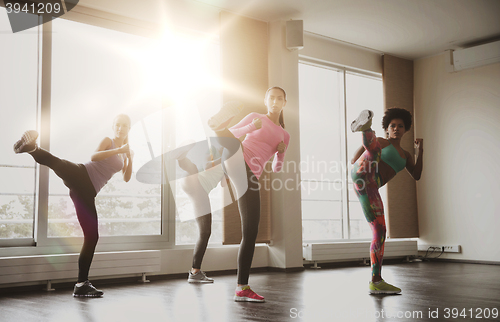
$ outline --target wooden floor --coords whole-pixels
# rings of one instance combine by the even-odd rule
[[[105,292],[104,298],[94,299],[80,299],[71,297],[72,289],[64,288],[51,292],[40,291],[18,292],[0,295],[0,321],[25,322],[37,321],[84,322],[97,322],[212,321],[350,321],[500,321],[492,317],[493,309],[500,310],[500,266],[443,262],[419,262],[384,265],[383,274],[385,280],[403,289],[402,295],[376,296],[368,294],[369,267],[363,266],[310,269],[294,273],[274,272],[251,273],[250,284],[254,290],[266,297],[266,303],[235,303],[232,298],[235,286],[235,275],[214,276],[215,284],[197,285],[188,284],[185,279],[154,280],[148,284],[133,283],[105,285],[97,282],[97,286]],[[464,313],[453,320],[453,313]]]

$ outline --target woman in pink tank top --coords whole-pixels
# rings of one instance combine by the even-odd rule
[[[14,152],[19,153],[29,153],[37,162],[50,168],[61,178],[70,191],[70,196],[75,206],[77,216],[83,231],[84,239],[78,262],[79,269],[78,280],[74,288],[73,297],[101,297],[103,292],[95,288],[88,280],[89,272],[98,238],[98,218],[95,203],[95,197],[99,191],[116,172],[122,171],[124,180],[128,182],[131,178],[133,153],[130,149],[128,143],[128,135],[131,125],[131,120],[127,115],[121,114],[115,117],[113,124],[114,139],[106,137],[102,140],[97,149],[91,156],[91,161],[85,164],[78,164],[56,157],[36,144],[38,133],[32,130],[24,133],[21,139],[14,144]]]

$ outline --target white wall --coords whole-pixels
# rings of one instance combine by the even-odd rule
[[[419,243],[438,245],[462,245],[462,254],[445,253],[441,258],[481,261],[493,261],[500,262],[500,236],[498,229],[500,220],[500,63],[448,74],[445,70],[445,54],[415,61],[414,67],[415,93],[415,121],[416,137],[424,137],[424,166],[422,178],[417,184],[420,236]]]
[[[290,142],[285,156],[283,173],[273,173],[271,177],[272,182],[277,184],[271,189],[272,223],[272,238],[273,244],[269,249],[269,263],[271,267],[288,268],[303,266],[302,253],[302,226],[300,201],[302,192],[297,187],[300,182],[300,174],[289,170],[288,165],[300,163],[300,147],[298,91],[298,51],[291,52],[285,48],[285,21],[276,21],[269,23],[269,86],[280,86],[287,91],[287,104],[284,109],[284,118],[286,129],[290,135]]]

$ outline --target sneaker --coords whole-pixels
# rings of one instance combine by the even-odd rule
[[[369,293],[372,294],[397,294],[401,293],[401,289],[394,286],[385,282],[386,281],[382,280],[381,281],[374,283],[370,281],[369,286]]]
[[[227,127],[232,118],[241,112],[243,108],[243,104],[238,101],[230,101],[225,103],[218,113],[217,113],[208,120],[208,124],[210,128],[214,131],[218,131],[222,130]]]
[[[351,124],[351,131],[354,132],[360,131],[364,131],[370,128],[372,123],[372,119],[374,114],[372,111],[368,110],[363,110],[359,115]]]
[[[189,273],[188,282],[191,283],[213,283],[214,281],[214,279],[210,278],[209,279],[203,271],[199,271],[198,273],[194,274],[190,271]]]
[[[87,279],[82,286],[78,286],[78,284],[75,285],[74,290],[73,296],[76,297],[102,297],[103,295],[103,291],[96,289]]]
[[[242,290],[237,290],[235,296],[234,295],[234,300],[238,302],[265,302],[265,298],[257,294],[253,291],[251,289],[249,286],[245,286]]]
[[[17,141],[14,145],[14,151],[16,154],[23,153],[29,153],[33,152],[37,149],[36,140],[38,137],[38,132],[34,130],[29,130],[24,133],[21,139]]]

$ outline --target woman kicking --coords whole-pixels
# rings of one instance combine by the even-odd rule
[[[362,132],[363,146],[356,153],[351,163],[356,163],[351,171],[354,187],[361,204],[364,214],[373,232],[373,236],[370,251],[372,274],[372,279],[369,285],[369,293],[374,294],[395,294],[400,293],[401,289],[387,283],[381,278],[381,272],[386,234],[386,229],[383,204],[378,189],[389,181],[400,171],[406,168],[409,174],[416,180],[420,180],[423,164],[423,139],[415,139],[415,145],[419,151],[416,163],[413,155],[401,148],[401,139],[406,132],[410,130],[412,123],[412,116],[409,111],[399,108],[391,108],[385,112],[382,122],[383,128],[387,134],[387,139],[376,137],[374,132],[371,128],[373,112],[368,110],[362,111],[356,120],[352,121],[351,128],[353,132]]]
[[[76,164],[69,161],[60,159],[47,151],[38,147],[36,143],[38,133],[32,130],[24,133],[21,139],[14,144],[14,153],[29,153],[35,161],[52,169],[63,181],[70,191],[70,196],[74,204],[79,222],[83,231],[84,239],[78,262],[79,271],[77,283],[74,288],[73,297],[101,297],[103,292],[95,288],[88,280],[89,271],[98,239],[98,218],[95,203],[95,198],[97,194],[114,174],[121,170],[123,174],[123,179],[127,182],[131,179],[133,152],[129,149],[128,140],[128,135],[131,125],[131,119],[126,115],[122,114],[115,117],[113,124],[114,139],[106,137],[102,140],[97,149],[91,156],[91,161],[84,164]]]
[[[212,214],[209,194],[220,182],[223,184],[224,173],[220,164],[221,160],[220,158],[222,147],[216,148],[212,145],[207,154],[202,156],[205,162],[203,171],[199,171],[198,167],[187,155],[190,149],[194,147],[194,144],[179,149],[178,155],[173,154],[173,158],[177,159],[179,167],[185,171],[189,175],[182,179],[182,188],[189,197],[193,205],[194,211],[193,216],[196,220],[199,232],[198,238],[196,242],[193,254],[192,268],[189,272],[188,279],[188,283],[214,283],[213,279],[206,276],[205,272],[201,270],[202,261],[206,251],[211,234],[212,220]]]
[[[254,253],[260,217],[260,188],[258,180],[268,160],[274,156],[272,167],[275,173],[281,170],[287,147],[289,143],[290,136],[285,129],[283,118],[283,109],[286,104],[286,93],[281,87],[272,87],[267,90],[264,101],[267,108],[267,114],[250,113],[237,124],[228,130],[226,126],[232,118],[241,111],[242,106],[237,104],[226,104],[221,111],[209,120],[208,124],[221,139],[219,143],[226,148],[223,153],[223,163],[230,178],[236,187],[242,228],[242,238],[238,255],[238,262],[237,285],[234,300],[241,302],[265,302],[264,298],[253,291],[248,285],[249,274]],[[231,175],[230,162],[225,162],[227,156],[235,151],[235,146],[228,143],[227,138],[239,138],[246,135],[242,143],[246,172],[246,182],[242,182],[247,191],[239,192],[237,187],[241,187],[241,182],[234,182],[239,179]],[[237,150],[240,146],[238,140]]]

